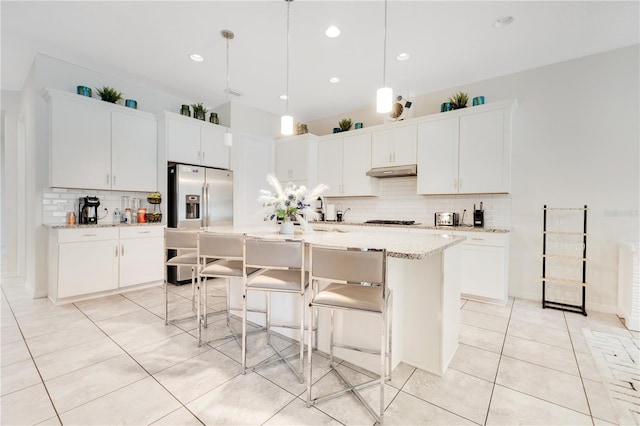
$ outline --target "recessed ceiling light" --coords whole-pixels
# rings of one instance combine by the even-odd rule
[[[336,83],[340,82],[340,78],[336,77],[331,77],[329,80],[330,83]]]
[[[283,94],[278,97],[282,100],[286,100],[290,98],[285,94]]]
[[[196,53],[192,53],[190,56],[190,59],[197,62],[202,62],[204,61],[204,57]]]
[[[325,30],[325,34],[327,37],[334,38],[339,36],[341,32],[340,29],[335,26],[330,26]]]
[[[397,55],[396,58],[399,61],[405,61],[409,59],[410,58],[410,54],[408,53],[401,53]]]
[[[507,26],[511,24],[514,20],[515,19],[511,16],[505,16],[497,18],[493,23],[494,28],[502,28]]]

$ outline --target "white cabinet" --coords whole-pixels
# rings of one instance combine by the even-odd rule
[[[317,177],[318,183],[326,183],[330,187],[323,196],[371,196],[376,194],[376,180],[365,174],[371,167],[371,133],[362,133],[357,135],[340,137],[334,136],[321,139],[318,143],[318,166]]]
[[[119,287],[121,288],[142,283],[161,281],[164,279],[164,249],[163,228],[156,226],[134,226],[126,228],[120,228],[120,251],[119,274]]]
[[[164,257],[163,226],[132,226],[125,228],[111,227],[105,228],[91,227],[67,229],[50,229],[49,250],[50,255],[49,270],[49,298],[56,302],[60,300],[76,300],[96,294],[107,294],[129,286],[162,281],[164,276]]]
[[[506,304],[508,296],[507,278],[508,274],[508,245],[509,235],[505,233],[497,233],[462,231],[455,231],[453,235],[462,236],[467,238],[461,245],[460,263],[461,267],[461,292],[463,296],[486,301],[492,301]]]
[[[412,125],[396,124],[391,128],[372,131],[372,168],[401,165],[416,164],[417,134],[417,125]]]
[[[310,187],[315,186],[317,170],[317,136],[310,134],[305,134],[282,139],[276,141],[276,176],[281,183],[292,182],[298,186],[303,185]]]
[[[510,189],[511,116],[516,102],[509,101],[458,110],[438,116],[431,116],[418,125],[417,163],[418,167],[417,192],[421,194],[492,193],[508,193]]]
[[[160,138],[165,138],[162,145],[166,146],[167,161],[227,169],[230,167],[230,147],[224,145],[224,135],[226,131],[225,127],[189,117],[165,111],[160,119]]]
[[[62,230],[58,231],[58,243],[55,248],[54,259],[57,257],[55,280],[58,284],[52,293],[51,288],[48,294],[56,299],[117,289],[119,251],[118,242],[118,228],[88,228],[86,229]]]
[[[49,134],[50,144],[49,183],[50,187],[139,191],[157,191],[157,125],[154,115],[94,99],[56,90],[44,90],[42,94],[49,104]]]

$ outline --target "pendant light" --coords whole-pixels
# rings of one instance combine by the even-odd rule
[[[230,83],[229,70],[229,40],[234,39],[234,33],[229,30],[222,30],[221,33],[222,37],[226,39],[226,82],[227,104],[227,109],[228,115],[227,119],[228,123],[226,132],[223,136],[223,142],[225,146],[232,146],[233,142],[232,138],[232,134],[230,130],[231,115],[230,106],[230,88],[229,81]]]
[[[287,3],[287,24],[286,57],[286,97],[285,114],[281,118],[281,135],[293,135],[293,117],[289,113],[289,55],[290,33],[290,3],[294,0],[285,0]]]
[[[376,103],[376,111],[379,113],[387,113],[392,110],[393,98],[392,88],[386,86],[386,61],[387,39],[387,0],[384,1],[384,36],[383,59],[383,86],[377,90]]]

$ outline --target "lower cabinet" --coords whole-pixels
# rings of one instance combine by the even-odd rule
[[[72,298],[76,300],[84,296],[106,292],[117,292],[120,288],[163,280],[164,257],[163,226],[132,226],[128,228],[120,228],[116,227],[100,228],[51,229],[50,233],[49,246],[49,298],[56,302],[62,299]]]
[[[456,231],[455,235],[464,236],[468,239],[461,244],[461,295],[471,298],[477,298],[484,301],[492,301],[506,304],[508,296],[507,278],[508,274],[508,234],[504,233],[470,232],[464,231]]]

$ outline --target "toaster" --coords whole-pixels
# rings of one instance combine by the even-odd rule
[[[434,216],[434,222],[435,226],[459,226],[459,215],[454,212],[436,212]]]

